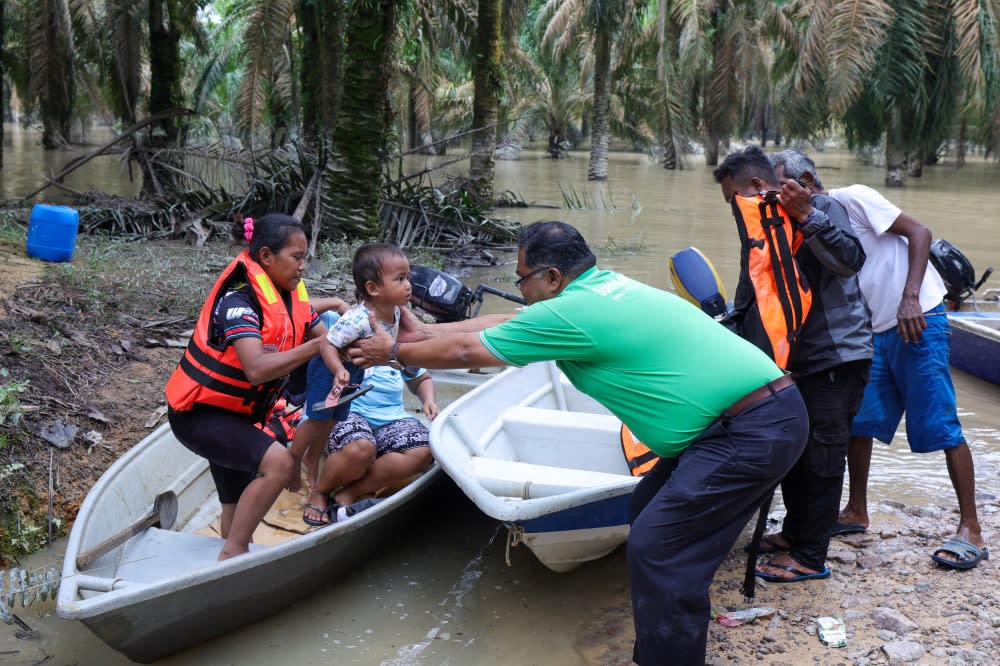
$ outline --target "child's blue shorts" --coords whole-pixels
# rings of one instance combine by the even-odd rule
[[[869,436],[890,444],[905,410],[907,438],[912,451],[923,453],[953,448],[966,443],[957,414],[957,399],[949,368],[950,329],[944,306],[939,306],[925,313],[927,325],[918,343],[904,343],[896,327],[874,335],[874,355],[869,382],[866,386],[861,406],[853,421],[851,434],[855,436]]]
[[[308,419],[345,421],[350,413],[350,402],[338,406],[332,410],[312,411],[311,406],[317,403],[321,403],[325,400],[333,385],[333,374],[326,365],[321,356],[317,355],[309,361],[307,372],[306,388],[305,414]],[[344,362],[345,368],[351,373],[350,384],[361,384],[364,378],[364,370],[348,362]],[[339,318],[336,312],[326,312],[321,314],[321,318],[328,328]]]

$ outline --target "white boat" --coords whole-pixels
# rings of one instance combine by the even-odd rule
[[[211,530],[221,511],[207,462],[176,441],[166,423],[138,443],[106,471],[85,498],[68,539],[57,600],[58,616],[82,622],[107,644],[137,662],[150,662],[274,614],[344,576],[385,542],[404,530],[411,512],[418,508],[420,496],[442,475],[437,465],[379,503],[341,523],[308,531],[301,519],[301,496],[285,493],[271,513],[286,499],[288,530],[259,527],[249,553],[223,562],[215,561],[224,541]],[[150,512],[156,496],[171,490],[177,497],[177,515],[172,529],[149,527],[85,566],[77,567],[77,559],[102,541],[132,525]],[[442,404],[489,376],[435,372],[438,395]],[[261,544],[261,532],[267,534],[270,545]]]
[[[553,363],[536,363],[520,369],[511,368],[463,396],[442,411],[431,427],[431,445],[436,461],[480,510],[510,527],[512,544],[524,543],[545,566],[562,573],[609,553],[626,541],[629,527],[629,501],[638,479],[629,473],[620,444],[621,422],[597,402],[575,389]]]

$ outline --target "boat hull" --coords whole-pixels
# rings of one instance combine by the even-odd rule
[[[106,471],[85,498],[69,535],[57,601],[57,614],[64,619],[79,620],[107,644],[136,662],[153,661],[268,617],[350,574],[356,567],[405,530],[431,488],[444,477],[437,463],[415,480],[350,520],[301,534],[287,533],[273,544],[251,543],[250,553],[221,562],[215,561],[224,542],[207,529],[219,515],[220,507],[207,462],[179,443],[165,423],[127,452]],[[80,570],[76,567],[77,556],[146,515],[157,495],[170,489],[178,498],[177,524],[171,529],[148,528]],[[439,404],[446,404],[491,376],[457,371],[434,372]],[[288,512],[295,530],[303,529],[298,501]]]
[[[1000,312],[958,312],[948,314],[951,331],[950,360],[952,366],[992,383],[1000,384]]]
[[[150,662],[265,618],[334,582],[403,529],[428,489],[442,476],[437,465],[397,493],[346,522],[319,529],[270,546],[251,544],[251,553],[222,562],[215,562],[223,540],[194,531],[206,523],[204,516],[216,514],[218,505],[207,463],[176,442],[166,424],[131,449],[102,476],[82,505],[68,542],[56,610],[61,618],[79,620],[111,647],[137,662]],[[177,531],[149,528],[80,571],[75,564],[77,555],[145,514],[157,493],[169,489],[178,494],[179,512]]]
[[[408,523],[414,504],[408,503],[378,519],[377,526],[361,529],[306,549],[222,575],[164,585],[148,592],[150,596],[122,605],[110,605],[106,610],[89,613],[83,606],[77,606],[78,612],[64,606],[59,613],[63,618],[78,619],[109,646],[137,662],[148,663],[266,618],[330,585],[354,569]],[[221,544],[213,544],[210,551],[217,553]]]
[[[627,540],[629,527],[631,488],[619,495],[517,523],[508,525],[516,536],[512,541],[513,546],[522,541],[542,563],[551,570],[561,573],[569,571],[585,563],[602,557],[610,553]]]

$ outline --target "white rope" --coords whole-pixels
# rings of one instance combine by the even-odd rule
[[[510,551],[511,547],[515,547],[523,542],[524,531],[522,526],[514,522],[509,528],[506,542],[505,555],[505,560],[508,567],[512,566],[510,555]]]

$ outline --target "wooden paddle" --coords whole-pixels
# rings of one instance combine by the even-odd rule
[[[138,533],[152,526],[158,526],[164,529],[170,529],[177,517],[178,501],[176,494],[172,491],[166,491],[158,494],[155,498],[152,510],[133,524],[78,555],[75,561],[78,570],[83,570],[100,557]]]

